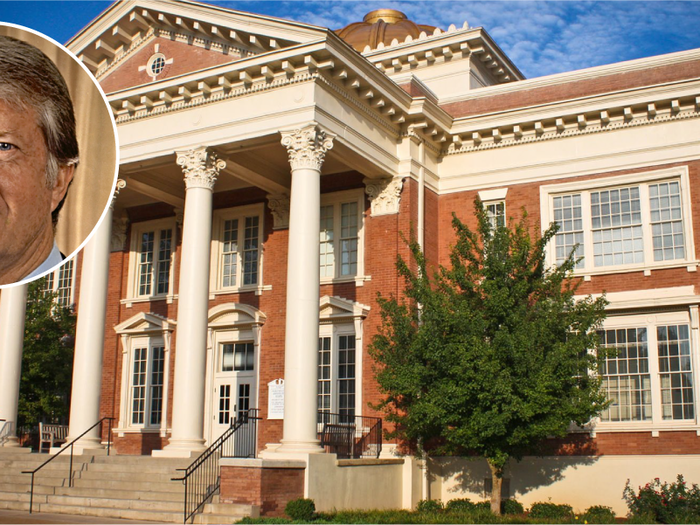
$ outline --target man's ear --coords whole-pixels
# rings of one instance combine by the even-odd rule
[[[52,202],[51,211],[55,210],[64,197],[73,178],[75,170],[75,166],[71,164],[72,165],[64,165],[59,168],[55,184],[52,190]]]

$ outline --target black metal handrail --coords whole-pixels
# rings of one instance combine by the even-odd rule
[[[219,460],[223,457],[253,458],[257,455],[256,438],[257,422],[259,418],[257,409],[251,409],[246,412],[241,412],[240,417],[232,420],[229,428],[188,467],[184,469],[176,469],[185,473],[179,478],[172,478],[172,481],[182,481],[185,487],[184,498],[183,523],[187,523],[220,487],[220,475]],[[235,434],[236,438],[232,439]]]
[[[70,448],[70,457],[68,481],[69,481],[69,488],[72,488],[73,483],[72,474],[74,450],[74,444],[89,432],[99,425],[101,426],[104,421],[108,421],[109,423],[107,442],[107,454],[109,457],[111,446],[111,435],[112,421],[116,418],[108,417],[104,417],[97,422],[69,443],[65,444],[60,451],[53,455],[34,470],[28,471],[22,471],[23,474],[31,474],[30,504],[29,511],[31,515],[33,508],[33,497],[35,474],[44,467],[63,453]],[[100,436],[102,433],[102,427],[100,427]]]
[[[318,415],[319,431],[319,438],[322,446],[327,452],[336,454],[341,459],[378,458],[382,449],[382,419],[377,417],[347,415],[319,411]]]

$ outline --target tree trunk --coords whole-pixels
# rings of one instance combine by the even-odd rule
[[[488,461],[492,476],[492,486],[490,502],[491,504],[491,510],[494,515],[501,515],[501,504],[502,484],[503,468],[495,465]]]

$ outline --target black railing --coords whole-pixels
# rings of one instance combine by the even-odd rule
[[[324,412],[320,411],[318,415],[319,429],[319,438],[327,453],[335,453],[341,459],[378,458],[382,448],[382,419],[377,417],[357,416]]]
[[[102,425],[104,421],[108,421],[107,450],[107,455],[110,456],[111,447],[112,421],[116,418],[106,417],[101,419],[69,443],[64,445],[59,452],[52,456],[35,469],[30,471],[22,471],[23,474],[31,474],[30,504],[29,509],[30,515],[33,510],[33,497],[35,474],[44,467],[63,453],[70,449],[69,475],[68,473],[69,489],[73,484],[73,466],[74,444],[97,426],[100,425],[100,437],[103,433],[103,429]]]
[[[256,440],[257,422],[259,418],[257,409],[251,409],[232,421],[230,427],[186,469],[177,469],[184,472],[183,477],[171,479],[175,481],[182,481],[185,487],[184,494],[184,523],[191,519],[218,490],[220,485],[220,470],[219,461],[222,457],[247,458],[256,458]]]

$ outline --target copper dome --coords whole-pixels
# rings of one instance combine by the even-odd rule
[[[342,29],[334,30],[337,34],[355,49],[361,53],[367,45],[372,49],[376,49],[379,44],[389,45],[395,39],[402,43],[408,35],[415,39],[424,31],[431,36],[436,28],[428,25],[420,25],[408,20],[405,14],[399,11],[391,9],[380,9],[372,11],[365,16],[362,22],[352,23]]]

